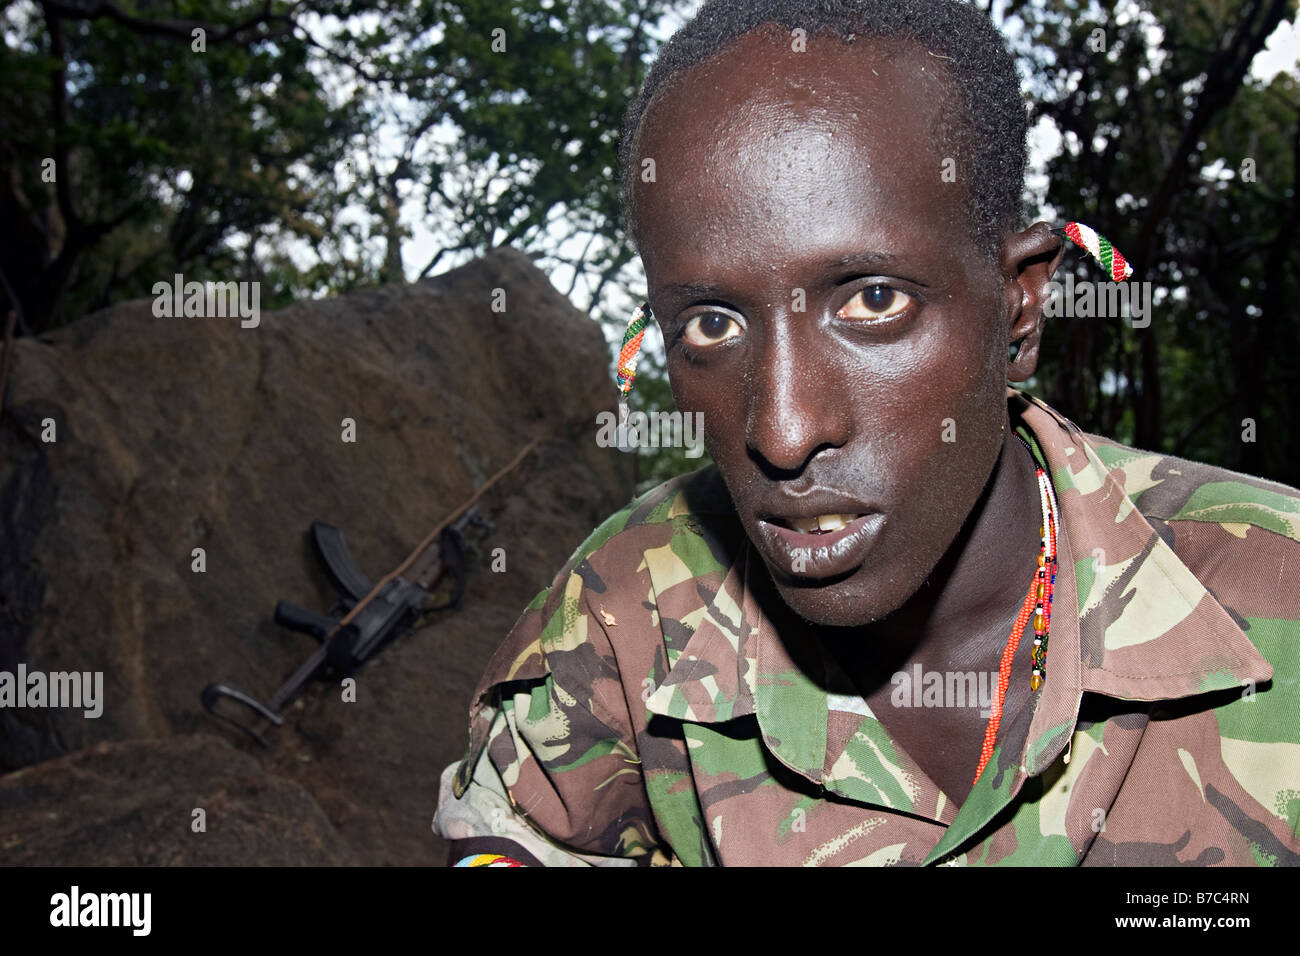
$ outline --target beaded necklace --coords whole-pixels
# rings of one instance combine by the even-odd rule
[[[1049,636],[1052,602],[1057,566],[1057,535],[1059,511],[1050,479],[1042,467],[1035,468],[1042,519],[1040,530],[1040,548],[1035,575],[1012,629],[1001,659],[996,696],[993,702],[977,769],[972,784],[976,783],[992,755],[1010,681],[1011,666],[1023,632],[1032,614],[1035,637],[1032,653],[1031,691],[1038,691],[1046,678],[1046,653]]]

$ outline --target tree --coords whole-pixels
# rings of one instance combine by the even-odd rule
[[[1278,76],[1266,87],[1248,77],[1250,63],[1283,17],[1295,15],[1295,4],[1284,0],[1189,4],[1147,0],[1100,19],[1091,3],[1011,4],[1006,12],[1008,32],[1018,37],[1035,109],[1030,120],[1046,119],[1063,135],[1063,150],[1050,164],[1047,201],[1062,217],[1087,222],[1109,235],[1136,267],[1135,280],[1155,283],[1155,304],[1149,327],[1137,329],[1092,318],[1056,318],[1049,327],[1040,379],[1049,401],[1084,427],[1142,447],[1198,458],[1296,483],[1300,478],[1300,444],[1285,424],[1294,400],[1286,386],[1296,371],[1297,318],[1295,306],[1297,167],[1295,155],[1300,99],[1295,77]],[[1094,265],[1067,259],[1080,278],[1097,278]],[[1258,441],[1243,441],[1245,419],[1255,421]]]
[[[195,2],[137,4],[40,2],[6,7],[0,79],[9,102],[0,123],[0,211],[13,226],[0,239],[0,293],[18,308],[22,333],[34,334],[114,300],[148,294],[153,282],[183,271],[188,279],[252,279],[268,284],[263,304],[428,274],[456,253],[465,257],[507,243],[578,266],[593,302],[633,257],[618,225],[616,151],[618,126],[653,43],[648,31],[667,5],[657,0],[584,0],[574,3],[428,0],[413,7],[376,0],[300,3]],[[417,202],[446,243],[421,269],[407,270],[402,252],[410,234],[402,212]]]

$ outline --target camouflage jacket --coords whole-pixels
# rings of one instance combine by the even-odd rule
[[[715,467],[675,479],[641,496],[598,528],[523,614],[490,663],[471,705],[468,755],[444,772],[435,829],[453,842],[453,857],[492,850],[531,864],[828,865],[967,865],[1300,864],[1300,585],[1300,491],[1174,457],[1138,451],[1081,431],[1042,402],[1009,389],[1012,424],[1035,443],[1058,494],[1061,533],[1047,680],[1029,707],[1002,728],[990,763],[960,807],[949,800],[876,720],[863,698],[836,686],[830,658],[794,634],[779,634],[756,604],[747,576],[760,568]]]

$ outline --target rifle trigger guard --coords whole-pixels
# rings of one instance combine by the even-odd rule
[[[256,699],[235,688],[215,683],[205,687],[201,694],[201,702],[205,710],[212,716],[239,729],[253,738],[264,747],[270,748],[264,738],[254,730],[231,717],[217,712],[216,707],[219,700],[224,697],[242,704],[278,727],[283,725],[283,718]]]

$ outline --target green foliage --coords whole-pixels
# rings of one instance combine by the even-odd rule
[[[149,4],[88,7],[30,3],[6,6],[0,75],[8,105],[0,120],[0,211],[20,217],[20,230],[0,241],[0,264],[20,306],[24,331],[39,332],[115,300],[149,294],[152,283],[183,271],[188,279],[246,279],[263,281],[263,306],[409,277],[402,253],[411,238],[409,206],[418,202],[444,248],[419,274],[427,274],[448,253],[464,258],[503,243],[558,257],[568,239],[587,237],[586,255],[558,260],[597,274],[592,299],[634,255],[619,231],[615,167],[617,126],[653,43],[647,32],[667,4],[654,0],[581,0],[575,3],[429,0],[412,6],[373,0],[321,3],[310,13],[296,4],[190,0],[170,5],[164,17]],[[40,159],[57,157],[59,186],[41,180]],[[206,30],[206,50],[196,50],[190,28]]]
[[[328,105],[320,81],[307,67],[307,47],[264,28],[224,41],[216,36],[221,22],[237,22],[236,4],[178,3],[174,11],[178,20],[208,23],[206,51],[198,52],[189,30],[155,35],[112,19],[66,19],[36,4],[25,20],[10,19],[0,69],[13,106],[0,117],[0,167],[6,174],[4,206],[21,212],[16,231],[0,248],[0,267],[19,295],[27,325],[35,332],[114,300],[149,294],[152,284],[182,270],[188,278],[255,279],[265,282],[263,305],[290,298],[297,278],[268,268],[251,247],[265,234],[308,235],[324,227],[317,207],[328,188],[321,173],[342,154],[338,131],[347,124],[346,112]],[[55,158],[57,183],[43,182],[41,160]]]

